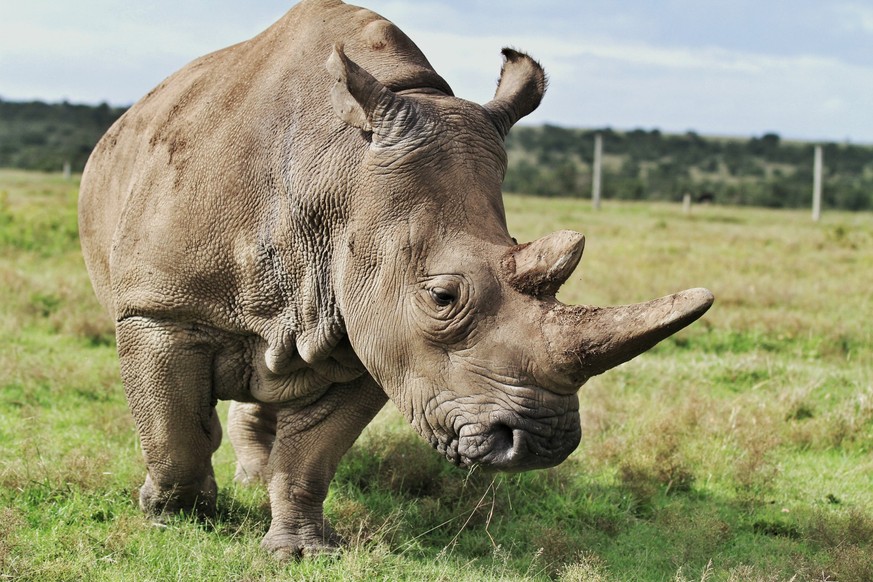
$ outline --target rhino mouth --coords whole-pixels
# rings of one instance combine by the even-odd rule
[[[485,423],[475,421],[462,423],[457,432],[441,442],[434,439],[431,444],[451,462],[462,467],[480,466],[485,469],[512,472],[552,467],[562,462],[579,444],[581,433],[578,411],[572,410],[557,418],[535,420],[511,413],[493,413]]]

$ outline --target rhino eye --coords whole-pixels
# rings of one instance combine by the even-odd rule
[[[430,290],[431,296],[436,304],[440,307],[447,307],[456,301],[456,294],[446,288],[436,287]]]

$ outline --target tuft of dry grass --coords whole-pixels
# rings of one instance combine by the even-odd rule
[[[14,577],[17,567],[17,560],[15,554],[15,537],[18,530],[23,529],[27,525],[21,511],[15,508],[9,507],[0,509],[0,521],[3,525],[0,528],[0,576],[5,577]]]
[[[604,560],[595,554],[591,553],[587,553],[580,556],[571,564],[565,565],[560,571],[558,575],[559,582],[607,582],[612,579],[609,575],[608,567]]]

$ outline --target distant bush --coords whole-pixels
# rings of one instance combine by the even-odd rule
[[[604,162],[602,172],[602,195],[606,198],[633,200],[681,200],[686,192],[697,198],[704,194],[711,195],[717,203],[783,208],[805,207],[811,204],[813,143],[785,142],[773,132],[746,140],[705,138],[693,132],[675,135],[638,129],[622,133],[608,129],[592,130],[570,129],[547,125],[540,127],[515,127],[507,139],[510,161],[504,187],[506,191],[546,196],[587,197],[591,195],[594,136],[600,132],[604,142]],[[827,208],[848,210],[873,210],[873,146],[824,143],[824,203]]]
[[[31,102],[11,102],[0,99],[0,167],[4,167],[46,171],[60,171],[65,163],[69,163],[73,171],[81,172],[94,146],[107,129],[124,113],[125,109],[111,107],[105,103],[95,106],[73,104],[65,102],[58,104],[49,104],[37,101]]]

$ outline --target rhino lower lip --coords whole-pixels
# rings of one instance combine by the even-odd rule
[[[464,459],[458,453],[458,439],[452,439],[445,443],[434,437],[429,440],[431,445],[439,454],[444,456],[448,461],[457,466],[464,466],[465,464]]]

